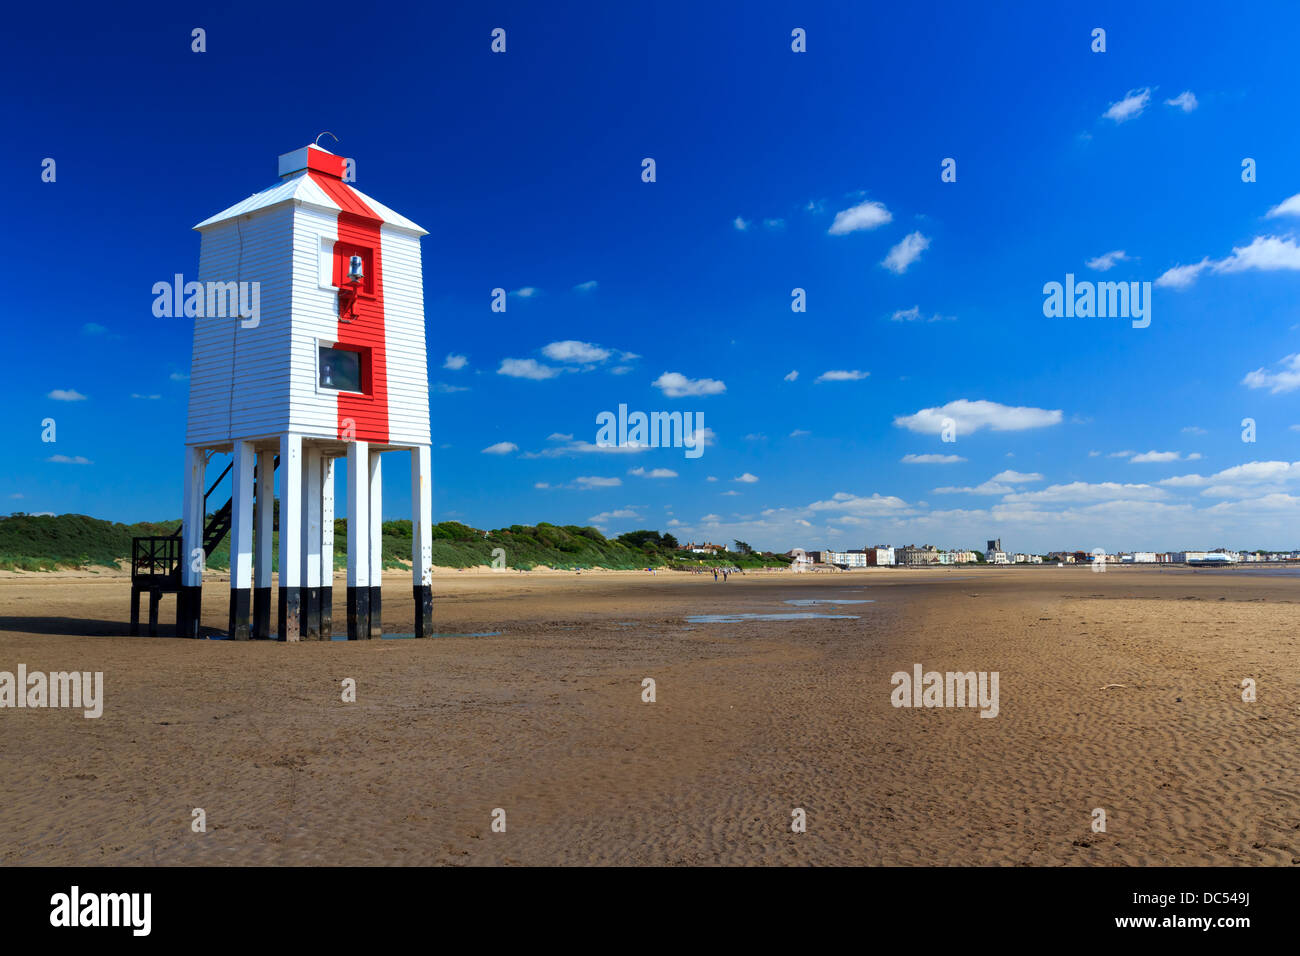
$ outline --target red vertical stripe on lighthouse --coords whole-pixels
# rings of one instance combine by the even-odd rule
[[[338,398],[338,429],[340,438],[344,436],[350,422],[355,429],[354,440],[387,443],[389,435],[382,256],[381,219],[341,180],[315,170],[309,170],[308,174],[341,209],[338,219],[338,243],[371,249],[369,283],[371,294],[359,293],[355,306],[356,319],[349,323],[339,322],[336,341],[340,347],[354,347],[368,352],[370,359],[369,389],[367,394],[339,393]]]

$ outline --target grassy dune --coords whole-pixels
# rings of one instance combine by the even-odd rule
[[[456,522],[443,522],[433,526],[432,558],[435,566],[466,567],[492,564],[495,549],[502,549],[505,567],[525,569],[541,566],[570,569],[591,568],[629,569],[649,567],[690,567],[728,564],[739,567],[785,566],[789,560],[779,556],[731,553],[716,557],[684,556],[675,551],[675,540],[653,531],[636,531],[609,540],[595,528],[541,523],[535,526],[513,525],[486,533]],[[112,567],[130,559],[132,537],[171,534],[180,526],[179,520],[122,524],[75,514],[44,516],[17,514],[0,518],[0,569],[34,571],[73,567]],[[383,551],[385,567],[397,567],[410,562],[412,530],[409,519],[383,523]],[[335,568],[346,566],[347,521],[335,520]],[[225,537],[209,558],[208,566],[217,570],[229,568],[229,536]],[[278,560],[278,532],[272,558]]]

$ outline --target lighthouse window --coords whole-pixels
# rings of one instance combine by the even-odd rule
[[[361,358],[360,353],[343,349],[321,346],[319,350],[319,383],[321,387],[345,391],[362,392],[362,375]]]

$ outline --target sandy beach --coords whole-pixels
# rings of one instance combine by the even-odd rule
[[[0,709],[0,863],[17,864],[534,864],[1300,865],[1300,650],[1295,626],[1300,578],[1154,568],[1038,568],[737,575],[726,584],[686,573],[440,573],[435,580],[435,625],[447,636],[431,640],[279,644],[127,637],[129,579],[112,574],[8,575],[0,582],[0,671],[103,671],[103,717],[52,709]],[[891,674],[924,670],[999,673],[999,714],[986,720],[977,709],[893,707]],[[385,630],[410,633],[414,620],[409,574],[385,576]],[[204,624],[224,627],[229,585],[206,585]],[[691,615],[816,614],[844,617],[688,623]],[[806,810],[807,832],[791,832],[793,809]],[[341,701],[343,679],[356,680],[357,702]],[[193,809],[206,813],[207,833],[191,831]],[[1244,678],[1257,681],[1258,700],[1242,701]],[[1107,832],[1092,832],[1093,809],[1105,810]],[[494,809],[505,810],[506,832],[491,830]],[[642,702],[645,677],[655,680],[656,701]]]

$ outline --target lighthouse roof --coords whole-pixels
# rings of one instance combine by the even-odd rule
[[[280,182],[252,195],[194,226],[197,231],[258,210],[290,202],[295,202],[333,212],[344,211],[372,218],[396,228],[422,236],[428,231],[342,180],[345,160],[313,144],[305,147],[279,156]]]

